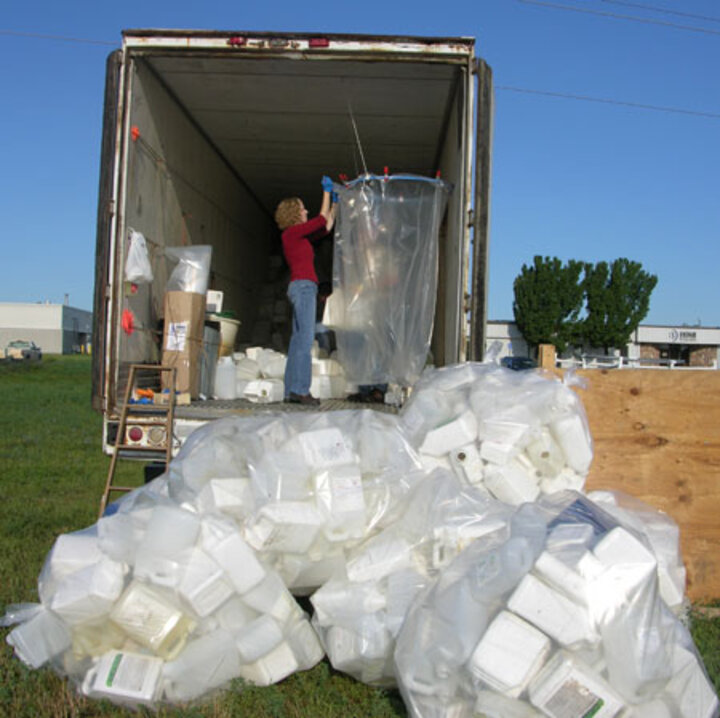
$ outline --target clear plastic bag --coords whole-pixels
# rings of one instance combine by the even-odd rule
[[[241,535],[239,524],[216,510],[201,512],[180,506],[168,496],[166,475],[124,496],[97,524],[83,531],[59,536],[47,557],[38,581],[42,604],[10,607],[4,623],[19,623],[7,638],[20,659],[35,669],[47,664],[61,675],[69,677],[84,695],[130,706],[174,704],[207,699],[238,677],[261,686],[276,682],[299,670],[309,669],[323,657],[322,647],[308,620],[277,573],[263,561]]]
[[[560,718],[588,715],[603,717],[668,716],[687,718],[711,718],[718,715],[718,702],[687,629],[659,597],[657,557],[644,537],[595,502],[576,492],[569,491],[541,497],[536,503],[521,506],[511,521],[511,535],[503,545],[487,550],[480,541],[471,544],[413,603],[398,637],[394,660],[400,687],[411,717],[478,714],[501,717],[545,715]]]
[[[381,177],[367,175],[339,189],[340,207],[335,232],[333,291],[326,304],[325,325],[335,330],[339,359],[350,382],[359,385],[391,383],[409,387],[418,379],[425,365],[430,344],[435,310],[438,264],[438,237],[450,186],[443,181],[412,175]]]
[[[463,487],[457,477],[449,472],[438,469],[413,488],[404,503],[404,511],[392,525],[348,552],[346,566],[311,596],[314,609],[313,623],[321,638],[326,652],[334,668],[343,671],[368,684],[386,687],[396,685],[392,658],[396,639],[410,605],[423,588],[471,542],[482,541],[487,546],[503,542],[507,537],[512,508],[494,500],[487,493],[472,487]]]
[[[585,413],[580,400],[571,388],[552,375],[534,371],[514,371],[492,364],[465,363],[424,371],[400,414],[403,430],[418,449],[425,468],[440,466],[455,471],[465,483],[485,488],[496,498],[513,505],[535,500],[542,494],[567,489],[582,489],[593,457],[593,446]]]
[[[405,494],[423,475],[417,454],[401,432],[396,417],[372,410],[313,413],[268,414],[258,417],[230,417],[207,425],[192,434],[171,466],[169,489],[176,501],[189,503],[199,510],[215,510],[231,514],[241,524],[245,538],[275,568],[295,593],[310,593],[321,585],[345,562],[346,551],[392,522]]]
[[[208,288],[212,255],[212,245],[196,245],[185,247],[165,247],[165,256],[174,266],[168,279],[166,291],[178,291],[205,294]]]
[[[145,238],[140,232],[130,229],[129,232],[128,248],[125,263],[125,280],[136,284],[149,283],[153,282],[153,273]]]

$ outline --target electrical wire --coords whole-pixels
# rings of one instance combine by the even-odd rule
[[[660,13],[672,15],[705,21],[720,23],[720,17],[707,16],[679,11],[641,3],[628,2],[624,0],[601,0],[601,2],[647,10]]]
[[[689,31],[714,35],[720,35],[720,30],[716,30],[694,26],[681,25],[667,21],[620,14],[586,8],[575,7],[541,0],[517,0],[517,2],[555,9],[587,14],[615,19],[619,19]]]
[[[566,93],[531,89],[505,85],[495,85],[495,89],[520,93],[540,95],[559,98],[616,105],[661,112],[681,114],[716,119],[720,119],[720,113],[716,113],[684,109],[684,108],[661,106],[625,101],[609,98],[604,98]]]
[[[363,166],[364,172],[367,176],[368,172],[367,167],[363,150],[360,138],[351,105],[349,98],[347,102],[348,106],[348,110],[353,129],[357,145],[360,155]]]

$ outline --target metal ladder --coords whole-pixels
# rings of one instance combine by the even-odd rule
[[[167,467],[172,457],[176,375],[176,367],[156,365],[131,364],[119,420],[115,444],[111,458],[107,479],[100,503],[99,518],[104,515],[111,492],[130,492],[139,487],[118,486],[113,483],[117,464],[119,458],[137,458],[143,456],[147,459],[163,459]],[[149,374],[152,378],[149,383],[157,387],[165,386],[167,393],[158,394],[167,398],[167,403],[159,404],[141,404],[131,402],[133,391],[137,389],[136,382]]]

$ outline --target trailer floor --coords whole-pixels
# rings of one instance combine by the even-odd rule
[[[272,412],[321,412],[368,409],[384,413],[397,414],[399,408],[381,403],[364,403],[352,402],[345,399],[335,399],[323,400],[318,406],[310,406],[280,402],[263,404],[250,402],[244,399],[218,400],[195,401],[188,405],[175,407],[174,414],[175,418],[194,420],[210,420],[232,415],[248,415]]]

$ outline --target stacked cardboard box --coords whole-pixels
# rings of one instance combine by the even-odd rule
[[[202,351],[206,298],[204,294],[178,291],[170,291],[165,294],[164,311],[164,327],[162,365],[176,367],[176,391],[189,394],[191,398],[196,398],[199,392],[200,378],[200,360]]]

